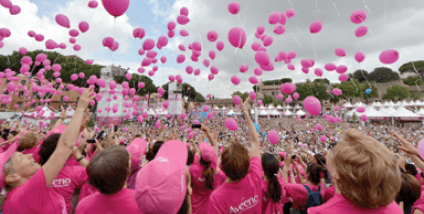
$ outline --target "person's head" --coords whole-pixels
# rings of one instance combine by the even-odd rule
[[[404,203],[404,210],[407,210],[412,207],[412,206],[421,196],[422,189],[420,184],[415,177],[409,174],[403,174],[402,172],[402,184],[400,190],[396,195],[395,200],[399,205],[400,201]]]
[[[127,151],[131,154],[131,171],[135,170],[140,163],[146,151],[147,143],[146,141],[140,138],[135,138],[130,144],[127,148],[126,146]]]
[[[308,180],[309,181],[315,185],[318,185],[320,182],[320,173],[324,173],[324,175],[327,174],[327,171],[325,167],[312,162],[307,165],[306,174],[306,176]]]
[[[19,144],[18,151],[22,152],[22,151],[26,149],[30,149],[36,147],[40,142],[40,137],[36,132],[30,131],[21,136],[19,140],[18,139]]]
[[[284,152],[277,152],[277,160],[280,162],[284,161],[286,157],[286,153]]]
[[[268,153],[264,153],[261,158],[262,166],[264,174],[268,180],[268,185],[267,196],[272,199],[275,203],[279,202],[282,196],[282,193],[281,186],[278,179],[277,175],[279,170],[279,162],[275,156],[274,154]]]
[[[149,149],[149,150],[146,155],[146,159],[149,161],[153,160],[161,147],[164,143],[163,141],[156,141]]]
[[[333,181],[344,196],[357,206],[365,208],[376,208],[386,206],[392,202],[396,194],[399,190],[401,186],[400,172],[397,161],[389,150],[373,138],[365,135],[358,131],[352,129],[345,132],[345,135],[339,141],[335,147],[331,146],[327,158],[327,166]]]
[[[142,168],[139,172],[137,178],[135,192],[135,199],[141,212],[146,213],[189,213],[191,208],[191,180],[189,171],[186,165],[187,159],[187,147],[181,141],[172,140],[163,144],[159,150],[155,158]]]
[[[100,193],[108,195],[116,193],[120,191],[126,184],[126,180],[130,173],[130,159],[129,154],[125,148],[117,145],[113,145],[115,146],[110,146],[100,152],[96,154],[87,167],[86,171],[89,178],[87,182],[100,191]]]
[[[217,156],[213,147],[209,145],[205,142],[201,142],[199,146],[201,153],[201,157],[199,162],[204,168],[202,175],[205,179],[205,187],[209,189],[214,189],[213,182],[214,184],[214,179],[215,171],[214,169],[210,167],[211,163],[217,159]]]
[[[311,161],[315,163],[316,164],[323,166],[327,165],[326,164],[326,158],[321,154],[315,154],[312,159]]]
[[[20,133],[14,130],[12,130],[11,132],[10,130],[10,135],[7,137],[10,139],[14,137]]]
[[[415,177],[416,176],[418,172],[415,166],[415,165],[407,163],[405,165],[405,169],[406,173],[410,174]]]
[[[237,181],[245,177],[249,170],[250,164],[249,157],[249,153],[247,149],[243,145],[238,142],[233,142],[224,147],[223,151],[221,155],[221,165],[223,170],[227,177],[233,181]]]
[[[55,150],[57,146],[57,144],[61,136],[61,134],[57,134],[59,133],[55,134],[52,134],[43,141],[43,144],[41,144],[40,149],[38,153],[40,157],[40,164],[43,165],[46,163]]]
[[[3,130],[1,134],[2,139],[4,140],[8,140],[9,135],[9,131],[7,130],[8,131]]]

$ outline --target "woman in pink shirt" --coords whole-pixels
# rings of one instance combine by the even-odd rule
[[[264,174],[264,179],[262,182],[262,213],[270,214],[277,213],[283,213],[283,207],[286,193],[283,187],[285,183],[282,177],[278,176],[279,168],[279,163],[277,159],[274,154],[268,153],[262,154],[262,166]]]
[[[247,110],[249,98],[247,98],[245,102],[241,105],[241,109],[245,117],[252,143],[249,158],[249,151],[240,142],[234,142],[227,145],[222,152],[221,162],[222,168],[227,177],[225,183],[214,191],[210,198],[208,212],[209,213],[261,213],[261,203],[262,189],[261,185],[262,179],[262,168],[260,158],[260,153],[261,151],[258,134]]]
[[[420,185],[413,175],[402,173],[402,184],[401,188],[395,198],[396,203],[400,204],[402,201],[403,205],[403,210],[405,214],[412,214],[413,208],[413,204],[420,198],[422,190]]]
[[[93,90],[87,88],[80,98],[75,112],[70,123],[59,140],[57,147],[49,159],[42,167],[36,163],[31,154],[24,155],[20,152],[16,152],[18,144],[14,144],[5,152],[0,154],[0,183],[1,187],[5,187],[7,192],[6,201],[2,198],[1,204],[4,207],[3,214],[28,213],[58,213],[67,214],[65,202],[62,196],[56,193],[49,187],[61,170],[66,161],[71,154],[77,141],[80,125],[82,121],[83,115],[89,103],[95,96],[90,96]]]
[[[393,155],[387,148],[376,140],[357,131],[352,129],[345,132],[343,137],[338,141],[337,145],[331,143],[327,158],[327,166],[336,189],[336,194],[329,201],[322,205],[308,210],[308,214],[338,214],[342,213],[353,214],[359,213],[380,214],[403,214],[403,210],[394,201],[395,196],[398,192],[401,186],[401,177],[397,159]]]

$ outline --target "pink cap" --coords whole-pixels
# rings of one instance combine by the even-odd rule
[[[188,155],[186,146],[182,142],[175,140],[167,142],[161,146],[155,158],[140,170],[137,176],[135,191],[135,198],[139,208],[142,213],[177,213],[181,206],[186,196],[187,189],[186,172],[186,163]]]
[[[62,124],[59,125],[53,130],[47,133],[45,137],[46,138],[52,134],[56,134],[57,133],[62,134],[66,128],[66,125]]]
[[[199,146],[201,153],[202,158],[204,161],[209,163],[215,160],[217,156],[215,152],[214,148],[205,142],[201,142]]]
[[[277,154],[281,155],[285,160],[286,157],[286,153],[284,152],[277,152]]]
[[[11,143],[13,144],[5,151],[6,152],[0,153],[0,188],[2,188],[5,186],[4,182],[5,178],[4,175],[4,166],[6,162],[7,162],[16,151],[19,145],[16,141],[15,143]]]
[[[147,142],[144,140],[140,138],[135,138],[127,148],[126,146],[127,151],[131,154],[131,169],[135,168],[141,161],[142,157],[145,153],[147,145]]]

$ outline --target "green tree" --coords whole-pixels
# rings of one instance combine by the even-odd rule
[[[406,98],[410,97],[410,94],[406,88],[398,85],[393,85],[392,87],[388,88],[386,94],[384,94],[382,98],[385,99],[389,100],[389,99],[393,101],[398,100],[406,99]]]
[[[137,92],[138,95],[148,95],[151,93],[157,93],[157,91],[158,87],[157,87],[153,84],[153,80],[148,77],[144,75],[132,74],[132,77],[130,81],[129,81],[121,76],[114,77],[114,80],[119,84],[121,84],[126,81],[128,82],[130,88],[135,88]],[[138,83],[140,82],[144,82],[145,86],[141,89],[138,88]]]
[[[240,98],[244,101],[246,100],[249,95],[249,93],[247,92],[241,93],[243,92],[237,91],[236,91],[230,96],[233,97],[236,95],[240,96]]]
[[[279,85],[287,82],[291,82],[294,81],[290,78],[281,78],[283,79],[272,80],[264,81],[263,84],[266,85]]]
[[[360,69],[350,74],[349,75],[350,79],[349,78],[349,82],[350,80],[351,79],[355,79],[359,81],[360,82],[366,81],[367,78],[368,80],[369,73],[365,70]]]
[[[319,79],[316,79],[312,82],[316,83],[315,82],[317,83],[330,84],[330,81],[326,78],[321,78],[323,79],[317,78]]]
[[[378,67],[380,68],[376,68],[367,76],[368,81],[373,81],[378,83],[382,83],[395,81],[400,79],[400,77],[398,73],[389,68],[385,67]]]
[[[422,94],[419,92],[410,92],[410,98],[414,100],[418,100],[422,98]]]
[[[403,80],[403,83],[410,86],[416,86],[416,85],[420,86],[424,85],[424,81],[418,76],[417,75],[415,76],[410,76],[407,78]]]
[[[266,95],[263,100],[263,104],[266,106],[269,104],[274,102],[272,97],[268,95]]]
[[[424,61],[422,60],[418,61],[414,61],[410,62],[404,64],[398,69],[401,74],[408,73],[417,73],[422,77],[424,77]]]

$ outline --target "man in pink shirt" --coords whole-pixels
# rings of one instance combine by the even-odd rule
[[[252,140],[252,148],[250,152],[251,157],[249,161],[249,151],[241,144],[237,142],[232,143],[223,149],[221,165],[225,174],[226,174],[227,178],[224,184],[213,192],[210,199],[208,213],[261,213],[261,204],[262,188],[261,184],[262,180],[262,167],[260,157],[260,152],[261,152],[258,134],[247,110],[247,106],[249,99],[248,97],[245,102],[241,105],[241,109],[246,119],[250,136]]]
[[[99,193],[85,197],[78,205],[76,209],[76,214],[106,213],[111,214],[116,213],[116,214],[120,213],[131,214],[141,213],[136,204],[134,190],[126,188],[126,181],[130,171],[130,159],[129,154],[123,146],[113,145],[115,146],[110,146],[98,153],[90,162],[87,168],[87,173],[89,177],[89,183],[100,191]]]

